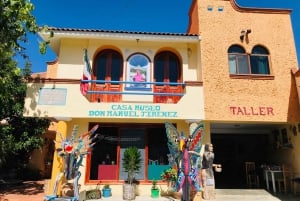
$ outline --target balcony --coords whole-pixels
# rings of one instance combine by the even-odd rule
[[[182,119],[199,118],[201,119],[203,114],[203,89],[202,82],[196,81],[188,81],[177,83],[153,82],[146,82],[142,84],[147,87],[133,86],[133,82],[116,81],[94,80],[83,81],[78,79],[60,79],[43,78],[39,79],[30,79],[27,85],[27,92],[25,100],[24,116],[47,117],[66,116],[76,118],[105,117],[110,118],[118,117],[127,118],[178,118]],[[82,83],[88,85],[85,97],[80,91]]]
[[[138,101],[136,100],[142,101],[156,103],[164,103],[166,104],[171,103],[176,104],[184,95],[183,91],[185,87],[185,83],[171,82],[145,82],[139,83],[127,81],[117,81],[95,80],[81,80],[82,84],[87,84],[89,85],[86,97],[91,102],[123,102]],[[147,99],[145,96],[151,97]],[[144,98],[141,100],[141,96]]]

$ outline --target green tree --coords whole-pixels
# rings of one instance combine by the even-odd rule
[[[6,125],[0,125],[0,167],[11,167],[26,163],[29,155],[31,151],[41,146],[43,142],[43,135],[48,127],[49,125],[49,120],[37,118],[27,118],[23,117],[24,101],[26,94],[26,81],[31,72],[31,65],[26,54],[26,49],[21,45],[27,42],[27,33],[31,33],[36,34],[39,28],[34,17],[31,13],[35,6],[28,0],[0,0],[0,106],[0,121],[5,120],[9,123]],[[25,67],[22,71],[17,65],[17,62],[13,59],[16,54],[20,54],[27,62]],[[43,52],[48,42],[43,42],[41,53]]]

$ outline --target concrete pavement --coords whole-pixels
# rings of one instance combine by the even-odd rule
[[[281,194],[275,195],[277,196],[271,194],[267,191],[263,189],[216,189],[216,199],[213,201],[300,201],[300,195],[285,195]],[[178,200],[170,197],[166,197],[152,198],[149,196],[136,196],[135,201],[180,201]],[[106,198],[102,198],[103,201],[122,201],[123,199],[122,197],[118,196],[111,196],[113,197]],[[95,200],[88,200],[91,201],[97,201]]]

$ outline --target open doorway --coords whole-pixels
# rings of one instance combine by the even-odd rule
[[[263,177],[262,170],[259,165],[266,163],[268,157],[269,135],[265,134],[212,134],[212,142],[214,145],[215,161],[213,162],[222,164],[222,173],[215,173],[216,184],[216,188],[247,188],[246,182],[245,165],[245,161],[254,161],[256,164],[257,170],[261,177],[260,181],[263,182]]]

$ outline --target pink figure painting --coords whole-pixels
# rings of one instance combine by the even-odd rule
[[[145,81],[145,77],[144,76],[140,71],[141,70],[137,69],[136,72],[135,76],[133,77],[133,81],[138,82],[144,82]]]

